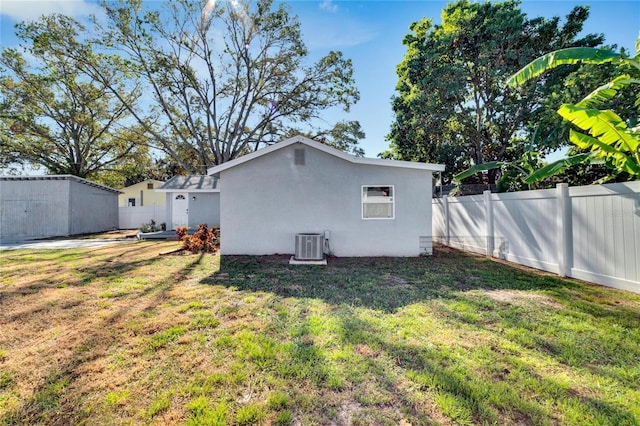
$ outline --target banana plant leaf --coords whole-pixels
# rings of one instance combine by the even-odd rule
[[[537,182],[549,177],[557,174],[574,165],[586,162],[591,158],[592,154],[588,153],[583,153],[555,161],[541,168],[524,178],[524,183],[531,184]]]
[[[454,180],[460,181],[468,177],[480,172],[503,167],[510,163],[496,161],[494,162],[489,162],[476,165],[454,176]]]
[[[599,140],[572,130],[570,136],[570,141],[581,148],[586,149],[591,149],[594,157],[610,159],[616,163],[619,169],[625,171],[630,174],[640,176],[640,166],[639,162],[625,152],[613,146],[607,145]]]
[[[608,83],[599,87],[592,92],[575,105],[577,106],[587,108],[591,108],[600,106],[603,103],[613,98],[617,94],[620,89],[632,84],[640,84],[640,80],[631,78],[629,75],[620,75]]]
[[[614,112],[610,110],[601,110],[586,108],[568,104],[563,104],[558,111],[563,118],[571,122],[579,128],[588,132],[593,136],[602,142],[609,145],[614,145],[620,143],[624,146],[624,149],[633,153],[637,151],[640,144],[640,139],[626,131],[626,125],[622,119]]]
[[[507,81],[508,87],[514,87],[521,85],[527,81],[536,77],[546,71],[561,65],[570,64],[575,64],[579,62],[594,64],[600,64],[608,62],[616,62],[621,59],[621,55],[610,50],[584,47],[562,49],[551,52],[533,61],[511,76]]]

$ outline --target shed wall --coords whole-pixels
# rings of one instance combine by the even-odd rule
[[[24,181],[0,181],[0,238],[5,240],[14,239],[34,238],[69,235],[69,180],[26,180]]]
[[[118,194],[98,188],[74,181],[70,181],[70,206],[71,206],[69,231],[69,235],[98,232],[118,229],[119,224],[118,207]]]
[[[221,250],[224,255],[245,254],[257,255],[294,252],[295,234],[300,233],[321,233],[326,230],[331,232],[330,249],[336,256],[414,256],[424,253],[431,253],[431,175],[429,171],[354,164],[302,144],[295,144],[221,172],[220,219],[223,236]],[[361,185],[395,185],[395,220],[362,220]],[[305,149],[304,165],[295,164],[295,149]],[[420,236],[423,242],[421,250]]]

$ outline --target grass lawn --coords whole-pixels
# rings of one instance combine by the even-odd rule
[[[15,251],[0,253],[0,424],[183,424],[200,425],[297,424],[302,425],[559,424],[640,425],[640,295],[564,279],[439,247],[434,257],[400,258],[331,259],[328,266],[288,266],[288,257],[222,257],[211,255],[158,255],[176,246],[176,242],[135,242],[87,250]]]

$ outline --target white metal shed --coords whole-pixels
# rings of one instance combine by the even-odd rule
[[[7,240],[33,239],[56,236],[65,236],[113,230],[118,228],[118,190],[71,175],[46,175],[44,176],[0,176],[0,239]]]

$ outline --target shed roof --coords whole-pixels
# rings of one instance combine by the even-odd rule
[[[0,176],[0,181],[38,181],[61,180],[68,180],[73,181],[114,193],[120,194],[122,191],[79,177],[74,175],[43,175],[39,176]]]
[[[376,166],[426,170],[429,171],[444,171],[445,166],[441,164],[424,163],[405,161],[371,158],[365,158],[357,157],[311,139],[301,136],[295,136],[278,143],[208,169],[207,173],[212,176],[219,176],[219,173],[223,171],[250,161],[256,158],[287,147],[293,144],[300,143],[355,164],[372,165]]]
[[[197,175],[183,176],[179,175],[172,178],[156,189],[157,192],[219,192],[218,181],[217,177],[202,175]]]

